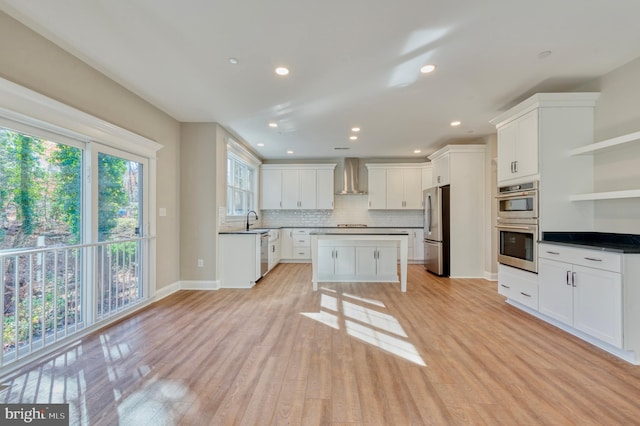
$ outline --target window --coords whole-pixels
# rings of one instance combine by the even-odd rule
[[[161,148],[159,144],[4,80],[0,79],[0,298],[4,301],[0,319],[0,375],[6,366],[38,352],[99,322],[121,314],[153,294],[155,218],[147,213],[155,210],[154,198],[150,196],[155,187],[156,151]],[[33,111],[33,117],[18,113],[15,109]]]
[[[257,192],[256,187],[257,176],[256,175],[256,167],[248,163],[232,152],[228,151],[227,160],[227,216],[244,216],[249,210],[255,210]]]

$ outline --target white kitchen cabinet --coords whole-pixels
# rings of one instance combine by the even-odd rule
[[[317,188],[316,192],[317,196],[317,209],[330,210],[334,209],[334,195],[335,191],[334,184],[334,169],[316,169]]]
[[[338,280],[342,278],[349,278],[354,276],[356,272],[355,257],[355,247],[351,246],[343,246],[321,245],[318,248],[318,276],[320,280]]]
[[[498,271],[498,293],[504,296],[508,299],[515,301],[536,311],[538,310],[539,289],[538,288],[538,275],[534,273],[526,271],[500,264]]]
[[[602,341],[621,348],[623,344],[623,320],[621,258],[619,254],[541,244],[539,250],[539,312]],[[588,264],[596,267],[583,266]]]
[[[432,173],[433,175],[432,180],[433,186],[444,186],[450,184],[450,156],[448,152],[444,152],[440,155],[434,155],[433,158],[430,156],[432,159]]]
[[[386,209],[386,195],[387,191],[386,186],[386,168],[372,168],[367,165],[368,171],[368,209]]]
[[[422,210],[422,190],[423,180],[422,171],[425,164],[403,163],[372,163],[366,165],[368,172],[368,209],[384,209],[405,210],[409,209],[418,210]]]
[[[316,209],[317,205],[317,190],[316,171],[304,169],[300,170],[296,169],[287,169],[282,171],[282,209]]]
[[[312,209],[333,209],[334,179],[334,171],[336,164],[266,164],[261,166],[261,209],[307,210]]]
[[[433,181],[433,167],[431,163],[428,163],[423,166],[422,171],[422,190],[424,190],[430,188],[434,186]]]
[[[593,142],[594,109],[599,93],[540,93],[530,97],[497,117],[490,122],[497,127],[498,137],[497,179],[499,186],[538,181],[538,193],[539,233],[568,229],[575,231],[589,231],[594,229],[594,203],[578,203],[571,201],[571,195],[592,192],[594,177],[592,156],[584,155],[568,156],[570,152]]]
[[[220,254],[221,252],[220,264],[221,288],[252,288],[261,276],[260,234],[256,233],[249,233],[245,234],[219,234]]]
[[[370,277],[371,281],[388,280],[397,280],[397,255],[395,246],[386,246],[378,245],[376,246],[362,246],[356,247],[355,253],[356,257],[356,276],[363,278]]]
[[[538,110],[533,110],[503,125],[497,129],[498,139],[498,158],[497,177],[499,184],[506,183],[511,180],[534,176],[538,173]]]
[[[282,170],[272,169],[263,169],[261,172],[261,202],[260,209],[282,209]]]
[[[539,262],[539,287],[540,293],[539,304],[541,313],[564,323],[576,329],[617,347],[622,347],[622,292],[621,277],[619,273],[584,267],[571,264],[542,258]]]
[[[416,167],[387,168],[386,173],[386,209],[422,209],[422,173],[421,168]]]
[[[417,261],[423,264],[425,258],[424,245],[424,229],[415,229],[412,231],[414,236],[413,251],[413,256],[412,260]]]
[[[450,248],[450,276],[461,278],[484,277],[485,271],[485,251],[487,247],[485,236],[486,223],[485,218],[487,200],[485,183],[486,145],[448,145],[428,156],[432,162],[435,176],[436,170],[440,170],[440,175],[445,177],[438,185],[450,184],[450,204],[449,208],[450,232],[449,238]]]
[[[281,230],[277,229],[268,231],[270,232],[270,239],[268,249],[268,272],[280,262],[281,253],[280,246],[280,238]]]
[[[310,233],[314,231],[314,229],[302,228],[293,228],[292,231],[293,248],[292,251],[292,259],[307,262],[311,260]]]
[[[281,260],[284,259],[293,259],[293,229],[289,228],[285,228],[280,230],[280,256]]]

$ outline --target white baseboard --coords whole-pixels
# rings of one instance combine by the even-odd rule
[[[190,280],[188,281],[180,281],[179,284],[181,290],[217,290],[221,288],[220,280],[212,281],[202,281]]]
[[[486,280],[493,281],[498,281],[498,272],[494,273],[486,271],[484,271],[484,277]]]
[[[153,295],[153,300],[159,300],[170,295],[171,294],[179,290],[180,290],[180,282],[179,281],[173,283],[169,285],[156,290],[154,294]]]

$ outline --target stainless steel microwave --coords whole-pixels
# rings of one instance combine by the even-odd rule
[[[522,184],[500,187],[496,196],[498,217],[499,220],[506,221],[515,219],[520,220],[527,219],[537,222],[538,216],[538,182],[531,182]]]

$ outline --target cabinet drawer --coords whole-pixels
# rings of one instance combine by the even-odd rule
[[[292,231],[292,235],[294,236],[298,236],[309,235],[311,231],[310,229],[293,229]]]
[[[535,274],[502,265],[499,266],[498,289],[499,294],[503,295],[509,299],[516,301],[534,310],[538,311],[538,288],[537,275]]]
[[[309,247],[294,247],[293,252],[293,258],[296,259],[310,259],[311,257],[311,251]]]
[[[621,273],[622,256],[621,254],[596,250],[582,249],[557,245],[547,244],[540,244],[539,249],[539,257],[554,260],[570,263],[577,265],[604,270]]]
[[[308,235],[294,235],[293,238],[293,246],[297,248],[302,247],[310,247],[310,236]]]

